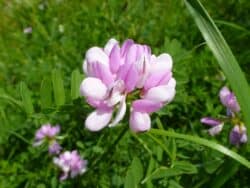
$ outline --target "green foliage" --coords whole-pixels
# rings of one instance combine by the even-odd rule
[[[114,0],[102,1],[27,1],[0,1],[1,12],[0,37],[0,187],[22,188],[45,187],[59,188],[80,187],[144,187],[148,188],[159,187],[179,188],[184,187],[249,187],[249,146],[235,148],[228,144],[228,134],[231,128],[226,123],[223,133],[215,137],[209,136],[200,122],[200,118],[206,115],[216,116],[225,112],[218,99],[218,91],[226,83],[223,71],[236,93],[244,110],[245,116],[249,107],[248,102],[246,85],[235,59],[210,18],[195,1],[188,1],[193,13],[199,21],[207,38],[206,44],[183,1],[142,1],[118,1]],[[128,119],[124,119],[117,128],[107,128],[97,133],[88,132],[84,127],[86,117],[92,110],[79,93],[79,87],[82,80],[82,63],[87,49],[93,46],[103,46],[111,36],[122,42],[127,38],[150,45],[154,54],[167,53],[172,55],[174,64],[173,69],[177,84],[176,99],[158,112],[151,115],[152,130],[144,134],[133,134],[128,129]],[[248,12],[250,5],[249,0],[216,0],[216,2],[204,1],[204,6],[214,19],[233,51],[248,81],[250,73],[248,60],[250,56],[249,45],[249,36],[250,26]],[[75,149],[88,160],[88,171],[81,176],[63,182],[59,181],[60,172],[52,163],[53,157],[48,154],[45,147],[34,148],[32,144],[36,129],[48,122],[61,125],[62,146],[67,150]],[[32,34],[24,34],[23,29],[32,26]],[[239,90],[245,90],[243,95]]]

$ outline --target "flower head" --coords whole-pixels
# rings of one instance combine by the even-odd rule
[[[233,92],[230,91],[227,87],[223,87],[220,91],[219,95],[221,102],[229,111],[234,112],[238,112],[240,111],[240,107],[237,101],[236,97]]]
[[[60,126],[58,126],[60,125],[52,126],[49,124],[43,124],[41,128],[36,131],[35,137],[35,141],[34,145],[36,146],[41,145],[44,140],[44,139],[48,138],[46,139],[53,139],[60,131]]]
[[[213,118],[207,117],[205,117],[201,119],[201,123],[211,126],[212,126],[208,131],[211,136],[217,135],[218,134],[222,131],[224,123],[221,121]]]
[[[59,155],[59,157],[55,157],[53,162],[56,165],[63,171],[63,173],[60,178],[60,180],[64,180],[68,178],[69,176],[72,178],[73,178],[78,175],[83,174],[87,169],[87,161],[82,159],[76,150],[72,151],[67,151]]]
[[[243,143],[246,143],[247,141],[247,130],[245,126],[243,125],[235,125],[233,129],[231,130],[230,135],[230,143],[234,145],[238,146]]]
[[[98,131],[107,126],[112,127],[118,124],[123,118],[126,112],[126,97],[138,89],[140,92],[140,99],[133,102],[131,107],[130,128],[135,132],[148,130],[151,127],[149,114],[158,110],[165,104],[170,102],[174,98],[176,81],[172,76],[172,60],[169,54],[162,54],[157,57],[151,53],[151,49],[145,45],[138,44],[128,38],[120,47],[118,42],[114,39],[110,39],[104,48],[94,47],[91,48],[87,51],[83,66],[84,71],[87,77],[83,81],[80,88],[81,94],[86,97],[88,103],[97,109],[89,115],[85,122],[85,126],[92,131]],[[112,116],[116,110],[116,115],[112,120]]]
[[[49,149],[48,149],[50,154],[53,154],[51,155],[55,154],[59,154],[62,149],[62,148],[58,142],[56,141],[51,141],[53,142],[49,144]]]

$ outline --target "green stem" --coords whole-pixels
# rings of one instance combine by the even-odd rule
[[[234,159],[240,163],[248,168],[250,168],[250,163],[248,160],[237,153],[221,145],[211,141],[195,136],[177,133],[176,132],[163,130],[152,129],[148,132],[152,134],[159,135],[168,136],[174,138],[182,139],[193,142],[200,145],[206,146],[210,148],[218,151]]]

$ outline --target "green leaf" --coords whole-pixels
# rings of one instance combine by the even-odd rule
[[[223,146],[212,141],[195,136],[185,134],[175,133],[177,132],[163,130],[151,129],[147,134],[151,134],[168,136],[169,137],[182,139],[193,142],[200,145],[203,145],[218,151],[234,159],[240,163],[248,168],[250,168],[250,163],[247,159],[233,151]]]
[[[236,171],[237,172],[239,168],[239,163],[236,162],[232,160],[228,159],[229,160],[226,160],[224,164],[226,165],[222,165],[222,167],[219,174],[215,176],[215,179],[214,177],[211,183],[211,186],[209,187],[218,188],[222,187],[225,183],[226,183],[228,179],[235,175]]]
[[[172,188],[183,188],[183,186],[182,186],[177,182],[174,180],[169,180],[169,186],[167,187]]]
[[[191,163],[187,161],[174,161],[172,165],[174,167],[172,168],[178,169],[187,174],[194,174],[198,172],[197,168],[196,167],[196,166]]]
[[[125,179],[125,183],[124,188],[133,188],[137,187],[140,182],[141,178],[142,180],[143,174],[143,167],[139,158],[138,157],[134,157],[132,162],[130,166]]]
[[[170,152],[171,160],[174,161],[175,161],[176,157],[176,143],[174,138],[169,138],[167,144],[168,151]]]
[[[52,89],[51,80],[48,78],[44,78],[41,84],[40,93],[41,102],[41,106],[43,109],[48,108],[52,106]]]
[[[162,167],[157,168],[156,170],[151,173],[153,174],[151,174],[145,178],[142,182],[142,184],[146,182],[151,179],[158,179],[162,178],[167,177],[177,176],[183,173],[181,170],[173,168],[170,168],[162,166]]]
[[[250,88],[244,75],[237,61],[232,52],[221,33],[199,0],[185,0],[185,3],[190,13],[193,17],[204,38],[215,57],[230,83],[233,90],[236,95],[245,119],[245,123],[250,130],[250,115],[249,117],[250,111]]]
[[[32,101],[30,92],[27,86],[24,82],[21,82],[20,85],[20,92],[22,100],[23,107],[27,114],[32,114],[34,111]]]
[[[54,95],[55,102],[57,106],[63,105],[65,102],[65,93],[64,89],[63,80],[61,74],[62,73],[58,70],[53,70],[52,73],[52,80]]]
[[[73,100],[79,97],[80,95],[80,85],[83,78],[82,77],[78,69],[77,69],[73,71],[71,75],[71,97]]]

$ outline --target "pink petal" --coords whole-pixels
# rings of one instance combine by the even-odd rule
[[[137,71],[135,67],[136,66],[131,66],[131,67],[128,72],[127,74],[124,82],[125,82],[126,91],[129,92],[133,91],[135,88],[137,82],[139,78],[138,72]]]
[[[120,69],[118,73],[118,79],[123,80],[125,85],[126,90],[127,92],[131,92],[135,87],[139,77],[138,73],[135,67],[136,66],[132,64],[128,64],[127,63],[123,64],[120,68]]]
[[[168,71],[164,72],[160,72],[156,74],[155,72],[155,74],[151,74],[145,82],[144,86],[144,90],[146,91],[151,88],[157,86],[162,85],[166,85],[171,78],[172,76],[172,72]]]
[[[124,118],[126,111],[126,104],[125,100],[126,98],[124,95],[123,98],[120,103],[117,113],[114,119],[109,125],[109,127],[111,127],[115,126]]]
[[[138,56],[138,52],[137,49],[138,51],[138,46],[135,44],[133,44],[128,50],[127,55],[126,53],[125,63],[130,65],[130,64],[135,62],[136,61]]]
[[[110,71],[109,67],[108,67],[105,65],[101,64],[97,62],[94,62],[88,67],[91,68],[91,71],[88,71],[92,73],[92,75],[90,75],[90,76],[98,78],[105,84],[107,85],[105,86],[109,86],[114,80],[114,78],[111,72]]]
[[[93,99],[97,100],[101,100],[105,98],[107,94],[107,87],[103,84],[101,80],[96,78],[90,77],[86,78],[85,78],[81,84],[80,89],[80,91],[83,96],[90,97]]]
[[[123,43],[123,44],[121,48],[121,55],[124,56],[125,56],[125,55],[128,51],[128,50],[131,46],[132,45],[134,44],[134,41],[130,39],[129,39],[127,40]]]
[[[98,131],[102,129],[106,126],[107,126],[110,120],[111,120],[112,114],[112,110],[103,110],[97,109],[97,110],[93,112],[89,115],[85,121],[85,126],[88,130],[93,131]]]
[[[109,56],[111,52],[111,51],[116,44],[118,44],[118,41],[116,39],[112,38],[106,43],[106,44],[104,48],[104,52]]]
[[[167,85],[162,85],[155,87],[152,88],[147,91],[144,96],[145,99],[151,100],[155,102],[169,102],[174,99],[175,93],[175,89],[176,83],[175,79],[171,78]]]
[[[130,122],[129,120],[130,125],[130,129],[134,132],[141,132],[149,130],[151,126],[151,122],[149,114],[145,113],[138,112],[134,111],[132,111],[130,118]]]
[[[110,68],[112,73],[116,73],[118,70],[121,64],[121,59],[120,48],[118,44],[114,45],[114,46],[110,54]]]
[[[158,110],[162,107],[162,103],[159,103],[145,99],[140,99],[138,100],[137,100],[132,103],[132,107],[134,111],[146,113],[150,113],[154,112]]]
[[[231,93],[229,89],[225,86],[220,90],[219,96],[222,104],[227,105],[228,97]]]
[[[152,63],[151,69],[151,73],[157,73],[163,71],[171,71],[172,67],[172,59],[170,55],[165,53],[163,54],[159,55],[161,56],[156,57]]]

